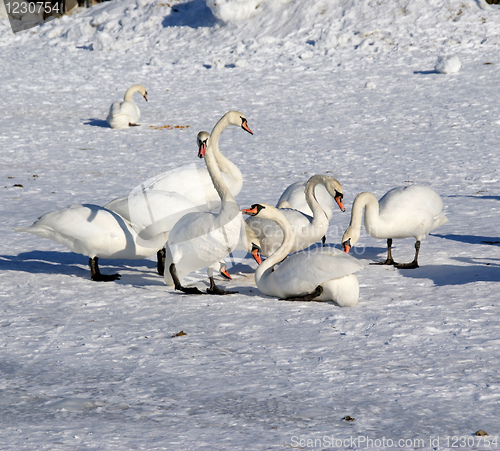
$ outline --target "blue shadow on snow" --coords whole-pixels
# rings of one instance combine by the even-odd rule
[[[59,274],[71,276],[76,276],[90,280],[90,270],[88,266],[88,258],[84,256],[72,252],[40,251],[36,251],[25,252],[18,255],[0,255],[0,271],[7,271],[5,270],[24,272],[32,274]],[[127,271],[133,270],[130,265],[131,260],[115,260],[99,259],[99,265],[103,274],[109,274],[120,272],[120,268],[126,267]],[[136,271],[141,273],[142,279],[151,275],[158,277],[162,284],[164,279],[156,273],[156,262],[144,259],[137,259],[138,264],[151,268],[151,274],[145,273],[141,270],[137,269]],[[130,275],[127,275],[127,284],[133,284],[144,285],[144,280],[135,283],[130,280]],[[116,283],[122,282],[117,279]],[[113,264],[109,265],[112,260]]]
[[[93,118],[92,119],[88,119],[84,124],[84,125],[88,125],[93,126],[105,128],[110,128],[110,126],[107,121],[101,119],[97,119]]]
[[[192,1],[178,5],[173,6],[169,15],[164,18],[162,25],[164,28],[169,27],[178,27],[185,26],[193,28],[208,27],[212,27],[217,23],[217,19],[213,15],[209,8],[203,0],[192,0]]]

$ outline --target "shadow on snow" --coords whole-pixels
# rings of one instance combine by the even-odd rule
[[[164,18],[162,25],[164,28],[169,27],[178,27],[185,26],[193,28],[208,27],[212,27],[217,23],[217,19],[213,15],[211,11],[203,0],[192,0],[192,1],[172,7],[170,14]]]

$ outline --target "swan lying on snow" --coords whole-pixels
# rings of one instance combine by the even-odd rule
[[[135,92],[139,92],[147,102],[147,92],[144,86],[137,84],[129,88],[124,95],[124,100],[121,102],[115,102],[111,105],[109,113],[106,120],[113,129],[120,129],[132,126],[139,125],[138,123],[140,116],[140,110],[134,102],[132,98]]]
[[[375,238],[387,238],[388,251],[387,260],[378,264],[393,265],[398,268],[418,268],[418,257],[421,241],[433,230],[447,223],[448,220],[443,212],[443,200],[430,186],[412,185],[405,187],[398,187],[389,191],[378,201],[372,193],[364,192],[358,195],[354,200],[351,215],[351,221],[342,238],[343,250],[348,253],[351,247],[355,245],[359,238],[363,211],[365,208],[365,228],[368,234]],[[391,251],[392,239],[407,238],[412,237],[416,238],[414,259],[411,263],[401,264],[394,262]]]
[[[313,213],[313,217],[294,209],[285,208],[280,210],[294,229],[294,241],[290,252],[295,252],[306,248],[323,238],[329,226],[329,220],[313,193],[317,185],[321,185],[325,187],[330,197],[336,201],[340,209],[344,212],[342,185],[335,179],[325,175],[314,175],[309,180],[306,187],[305,196],[310,209]],[[255,217],[251,216],[245,221],[252,230],[260,243],[260,247],[262,255],[269,256],[280,246],[283,240],[283,232],[276,222],[267,220],[259,216]]]
[[[204,212],[189,213],[181,218],[174,226],[170,232],[166,246],[165,283],[169,286],[174,286],[176,290],[192,294],[203,294],[197,287],[184,287],[181,282],[185,276],[194,271],[207,267],[210,286],[206,291],[211,294],[230,294],[235,292],[222,290],[215,285],[213,274],[214,266],[231,253],[235,249],[242,238],[243,224],[241,213],[235,200],[225,182],[217,163],[210,140],[199,140],[199,157],[205,159],[206,166],[214,187],[220,198],[221,206],[218,213]]]
[[[91,279],[95,281],[112,281],[120,278],[119,274],[106,275],[99,273],[98,258],[113,259],[143,259],[155,254],[165,241],[164,237],[159,235],[153,240],[141,240],[134,225],[114,212],[93,204],[76,204],[69,207],[48,213],[42,216],[32,226],[15,228],[14,230],[28,233],[49,239],[65,246],[73,252],[88,256],[91,273]]]
[[[283,214],[281,210],[266,204],[253,204],[250,209],[243,209],[242,213],[276,222],[283,232],[284,238],[281,246],[258,267],[255,274],[256,285],[263,294],[288,300],[319,301],[331,300],[344,307],[357,305],[359,297],[359,284],[355,272],[365,267],[361,262],[337,249],[329,247],[316,248],[311,251],[303,251],[288,255],[293,246],[294,240],[294,230]]]

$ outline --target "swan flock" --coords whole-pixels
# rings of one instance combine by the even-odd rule
[[[274,206],[264,203],[254,203],[250,208],[240,209],[236,199],[243,186],[243,173],[219,148],[219,137],[228,126],[236,126],[253,135],[245,115],[233,109],[222,116],[210,132],[201,132],[197,134],[198,157],[204,161],[204,166],[185,166],[145,181],[125,195],[102,206],[91,204],[77,204],[47,213],[29,226],[14,229],[54,241],[76,253],[88,256],[91,280],[107,282],[120,280],[120,274],[101,274],[98,259],[140,259],[158,256],[158,270],[167,286],[186,294],[202,294],[225,295],[237,292],[224,289],[216,285],[215,276],[221,273],[227,280],[232,278],[226,267],[226,261],[239,248],[252,255],[257,265],[254,277],[257,288],[264,295],[292,301],[330,301],[341,307],[351,307],[358,304],[360,290],[356,273],[366,267],[366,263],[350,255],[349,251],[359,241],[364,215],[364,228],[370,237],[387,240],[387,259],[380,263],[400,269],[417,269],[421,242],[432,231],[448,222],[441,197],[429,186],[416,184],[392,189],[378,200],[372,192],[362,192],[356,196],[352,205],[350,222],[341,239],[341,249],[326,244],[326,235],[336,206],[345,212],[343,188],[339,181],[327,175],[317,174],[306,180],[295,181],[285,189]],[[120,129],[139,124],[140,112],[132,97],[138,91],[147,102],[146,87],[134,84],[126,91],[123,102],[114,102],[106,119],[112,129]],[[392,254],[392,240],[405,238],[415,238],[415,257],[410,263],[395,263]],[[208,288],[203,291],[189,282],[190,273],[207,270]],[[245,222],[242,213],[248,217]]]

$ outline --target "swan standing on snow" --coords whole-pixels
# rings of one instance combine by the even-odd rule
[[[207,168],[197,168],[193,166],[187,166],[161,175],[154,181],[146,185],[146,189],[151,189],[177,192],[187,198],[193,203],[206,211],[209,211],[220,204],[220,198],[213,184]],[[219,148],[218,142],[222,131],[230,125],[238,126],[249,133],[253,134],[248,125],[245,116],[241,113],[237,111],[229,111],[216,123],[210,135],[211,147],[225,184],[235,198],[241,190],[243,182],[243,177],[241,172],[238,167],[222,154]]]
[[[284,299],[308,301],[312,300],[323,301],[331,300],[344,307],[357,305],[359,297],[359,285],[357,277],[353,273],[365,267],[361,262],[337,249],[329,247],[316,248],[312,251],[304,251],[289,255],[294,243],[294,230],[280,209],[262,203],[255,204],[249,209],[242,209],[243,213],[269,220],[275,221],[282,230],[284,235],[283,244],[257,268],[255,275],[256,285],[263,294]]]
[[[111,105],[109,113],[106,120],[113,129],[122,129],[131,126],[139,125],[138,123],[140,116],[140,110],[134,102],[132,98],[135,92],[139,92],[147,102],[147,92],[144,86],[137,84],[129,88],[124,95],[124,100],[121,102],[115,102]]]
[[[206,166],[214,187],[219,196],[221,206],[218,213],[204,212],[191,213],[184,216],[176,223],[170,232],[166,247],[165,283],[169,286],[174,285],[175,289],[192,294],[203,294],[197,287],[183,287],[182,282],[183,278],[192,272],[207,267],[210,286],[206,292],[210,294],[230,294],[235,292],[221,290],[215,285],[213,274],[214,266],[233,251],[240,241],[243,224],[241,213],[235,200],[223,178],[209,140],[199,140],[200,146],[198,156],[205,159]]]
[[[154,255],[165,240],[160,234],[153,240],[143,241],[139,239],[137,231],[130,222],[111,211],[99,206],[91,204],[76,204],[69,207],[48,213],[39,218],[34,224],[28,227],[15,228],[14,230],[30,233],[56,242],[65,246],[73,252],[88,256],[91,273],[91,279],[95,281],[112,281],[120,278],[119,274],[106,275],[99,273],[98,258],[113,259],[141,259]]]
[[[165,255],[163,247],[168,238],[168,234],[174,225],[181,217],[190,212],[201,211],[199,207],[195,205],[185,197],[177,193],[157,190],[137,190],[132,192],[129,196],[116,199],[110,202],[103,207],[114,212],[142,229],[139,236],[143,239],[157,241],[157,236],[161,235],[163,239],[157,252],[157,271],[162,277],[164,274],[164,265]],[[220,272],[225,276],[231,278],[223,265]]]
[[[317,185],[323,185],[331,197],[335,200],[342,211],[345,211],[342,200],[343,196],[342,185],[335,179],[325,175],[314,175],[309,180],[306,187],[305,196],[310,209],[313,213],[312,217],[297,210],[285,208],[280,210],[294,229],[294,241],[290,252],[295,252],[306,248],[323,238],[329,226],[329,220],[316,198],[314,193]],[[283,240],[283,231],[275,221],[267,220],[262,217],[255,217],[251,216],[245,221],[254,232],[260,243],[260,247],[262,255],[269,256],[280,246]]]
[[[350,224],[343,235],[342,242],[344,251],[348,253],[351,247],[355,245],[359,238],[363,211],[365,207],[365,228],[368,234],[375,238],[383,238],[387,239],[388,252],[386,261],[377,264],[393,265],[398,268],[417,268],[420,243],[431,231],[445,224],[448,220],[443,212],[443,200],[431,187],[419,185],[394,188],[388,192],[378,201],[372,193],[364,192],[356,197],[353,204]],[[392,239],[407,238],[412,237],[416,238],[414,259],[411,263],[401,264],[394,262],[391,251]]]

